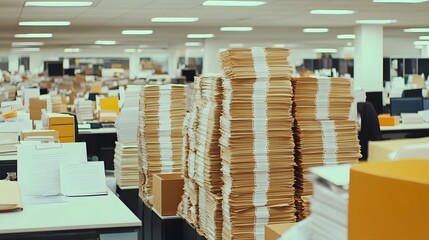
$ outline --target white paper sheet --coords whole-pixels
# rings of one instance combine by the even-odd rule
[[[105,178],[104,162],[88,162],[86,163],[66,163],[60,165],[60,175],[61,191],[63,195],[70,196],[79,196],[102,195],[107,194],[107,188]]]

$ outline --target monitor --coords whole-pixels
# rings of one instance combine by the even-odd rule
[[[400,116],[402,112],[403,113],[416,113],[419,111],[423,110],[423,99],[421,98],[391,98],[390,101],[390,112],[391,116]]]
[[[404,98],[421,98],[422,96],[422,89],[420,88],[416,89],[407,89],[403,91],[402,96]]]
[[[74,68],[70,68],[68,69],[64,69],[64,75],[73,76],[75,76],[75,69]]]
[[[194,82],[194,78],[196,75],[196,70],[194,69],[183,69],[181,73],[182,73],[182,76],[186,78],[186,82]]]
[[[429,110],[429,98],[424,98],[423,101],[423,110]]]
[[[63,62],[61,61],[47,61],[49,62],[45,62],[45,66],[48,73],[48,76],[62,76],[64,75]]]
[[[379,91],[380,92],[366,92],[366,100],[367,102],[371,102],[375,109],[377,114],[382,114],[383,112],[383,92]]]

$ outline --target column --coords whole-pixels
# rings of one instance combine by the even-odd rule
[[[132,79],[136,79],[141,71],[140,60],[140,56],[137,54],[132,54],[129,58],[129,78]]]
[[[424,58],[429,58],[429,44],[427,45],[423,45],[421,51],[421,57]]]
[[[29,70],[31,74],[38,74],[42,72],[43,70],[43,64],[42,57],[40,53],[31,53],[29,57]]]
[[[13,73],[14,72],[18,72],[19,70],[19,56],[14,54],[10,54],[8,57],[8,62],[9,72]]]
[[[204,45],[203,66],[202,72],[203,74],[212,73],[220,73],[221,71],[220,63],[218,59],[219,55],[219,44],[216,40],[212,39],[206,39]]]
[[[180,56],[180,46],[174,45],[172,46],[170,46],[168,56],[168,74],[173,78],[179,77],[178,76],[178,70],[177,72],[179,58]]]
[[[361,25],[355,28],[355,46],[354,69],[354,89],[362,89],[365,91],[383,91],[383,26],[379,25]]]

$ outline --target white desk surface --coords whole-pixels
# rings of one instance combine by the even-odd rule
[[[381,126],[380,129],[382,131],[399,131],[414,130],[418,130],[429,129],[429,123],[415,124],[402,124],[402,123],[395,126]]]
[[[129,227],[135,227],[137,228],[141,226],[141,221],[110,191],[107,195],[102,196],[80,197],[68,198],[67,202],[63,203],[28,205],[23,206],[23,211],[17,212],[0,213],[0,234],[57,231],[92,229]]]
[[[97,129],[79,129],[79,134],[108,134],[117,133],[116,128],[101,128]]]

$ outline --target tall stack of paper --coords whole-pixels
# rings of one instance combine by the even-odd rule
[[[94,119],[94,114],[93,101],[81,99],[77,101],[76,106],[76,113],[78,122],[81,123],[85,121],[90,121]]]
[[[280,48],[254,48],[250,49],[234,49],[221,52],[221,64],[226,78],[223,81],[223,113],[221,119],[221,140],[220,138],[223,179],[223,239],[264,239],[264,228],[266,224],[290,222],[295,222],[294,191],[294,144],[292,130],[293,117],[291,113],[292,103],[292,89],[291,80],[292,68],[288,62],[289,50]]]
[[[318,78],[301,78],[293,79],[294,95],[294,107],[293,111],[296,120],[294,128],[295,142],[295,160],[296,164],[295,171],[295,202],[297,210],[297,219],[301,220],[310,214],[310,202],[313,190],[309,181],[304,178],[310,167],[348,163],[356,163],[360,157],[360,150],[359,141],[357,135],[357,127],[354,121],[348,120],[353,98],[351,91],[351,83],[349,79],[331,78],[322,77]]]
[[[48,113],[53,113],[53,106],[52,99],[50,95],[44,94],[46,95],[42,95],[38,98],[41,100],[45,100],[46,102],[46,109]],[[31,106],[31,103],[30,104]]]
[[[17,153],[16,144],[19,144],[19,133],[17,132],[0,132],[0,161],[3,160],[17,160]]]
[[[123,107],[117,119],[116,120],[115,127],[116,125],[118,141],[124,144],[129,144],[127,143],[136,144],[137,142],[137,133],[138,127],[137,127],[139,111],[138,107]],[[137,101],[138,103],[138,98]]]
[[[62,103],[62,100],[60,95],[55,95],[57,96],[53,96],[51,97],[52,105],[52,112],[55,113],[61,113],[62,111],[61,107]]]
[[[127,107],[139,107],[139,95],[141,91],[141,86],[137,85],[128,85],[126,90],[125,91],[125,95],[122,104],[122,108]]]
[[[124,144],[120,142],[116,142],[115,152],[114,159],[114,169],[116,181],[118,186],[122,187],[131,186],[139,186],[139,179],[137,167],[138,165],[137,148],[138,148],[137,144]]]
[[[11,101],[15,100],[16,98],[16,94],[17,90],[16,86],[8,85],[10,86],[5,86],[6,90],[7,88],[8,94],[8,100]]]
[[[144,91],[143,96],[140,100],[143,101],[141,108],[143,116],[143,126],[141,134],[143,170],[144,181],[140,184],[143,184],[143,200],[148,206],[152,206],[152,175],[155,173],[180,173],[181,169],[182,142],[182,126],[184,118],[186,114],[186,110],[185,85],[171,85],[151,86],[147,85],[142,91]]]

